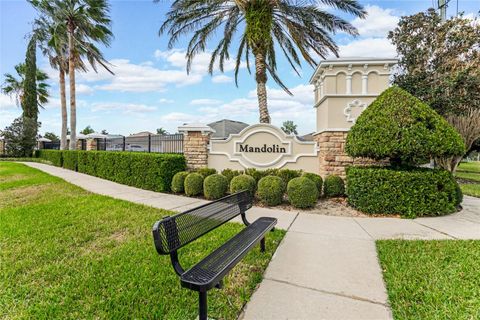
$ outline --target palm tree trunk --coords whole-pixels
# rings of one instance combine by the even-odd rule
[[[65,78],[65,73],[64,68],[60,67],[59,75],[60,83],[60,89],[61,109],[62,123],[60,149],[63,150],[67,149],[67,112],[66,99]]]
[[[267,96],[266,85],[267,79],[265,59],[265,55],[262,53],[256,53],[255,56],[256,77],[257,87],[257,96],[259,105],[259,109],[260,117],[259,119],[260,123],[270,123],[270,118],[267,103]]]
[[[73,27],[69,26],[68,38],[69,52],[69,73],[70,95],[70,139],[69,150],[76,150],[76,107],[75,84],[75,56],[73,40],[73,34],[74,30]]]

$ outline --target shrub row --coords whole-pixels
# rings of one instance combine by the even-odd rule
[[[364,212],[374,214],[399,214],[405,217],[412,218],[429,215],[442,215],[454,212],[462,200],[462,194],[458,185],[451,173],[447,171],[439,169],[415,168],[367,167],[350,167],[347,171],[347,191],[348,201],[350,205]]]
[[[185,159],[183,155],[173,154],[145,153],[115,152],[103,151],[38,150],[36,154],[37,157],[51,162],[55,165],[102,178],[116,182],[144,189],[162,192],[163,191],[169,191],[172,183],[172,179],[175,174],[186,169]]]
[[[232,194],[243,190],[247,190],[254,196],[263,203],[269,206],[274,206],[282,203],[286,193],[289,202],[294,206],[300,208],[306,208],[314,206],[322,192],[323,180],[319,175],[311,173],[301,173],[301,171],[285,169],[280,170],[276,169],[272,169],[261,171],[254,169],[246,169],[245,173],[229,169],[223,170],[222,174],[218,174],[212,169],[204,168],[191,173],[185,172],[179,172],[174,176],[172,181],[171,190],[178,193],[184,193],[188,196],[197,196],[202,194],[208,199],[212,200],[220,198],[226,195],[228,191]],[[328,176],[325,181],[324,192],[325,196],[332,197],[344,195],[344,182],[339,176]],[[265,172],[270,173],[265,176]]]

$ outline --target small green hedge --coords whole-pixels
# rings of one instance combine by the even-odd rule
[[[316,203],[319,196],[318,188],[316,184],[311,180],[305,177],[298,177],[290,180],[287,187],[287,192],[288,198],[291,204],[297,208],[309,208],[315,206]]]
[[[72,170],[76,171],[77,170],[78,160],[78,153],[79,152],[71,150],[73,151],[62,151],[63,164],[62,162],[62,164],[63,168]]]
[[[461,201],[462,196],[454,177],[447,171],[439,169],[413,168],[370,167],[349,167],[347,171],[347,189],[348,201],[350,205],[364,212],[374,214],[399,214],[405,217],[412,218],[423,216],[431,216],[442,215],[454,212]]]
[[[36,157],[50,162],[54,165],[60,167],[61,167],[63,163],[63,159],[62,155],[63,151],[57,150],[38,150],[34,153]]]
[[[345,194],[345,186],[344,182],[341,177],[340,177],[336,175],[330,175],[325,178],[324,185],[324,196],[327,197],[337,197],[344,196]]]
[[[51,162],[57,166],[62,166],[80,172],[134,187],[161,192],[169,191],[173,177],[177,172],[186,170],[186,163],[183,155],[173,154],[116,152],[102,151],[40,150],[36,152],[38,157]]]
[[[220,174],[212,174],[205,178],[203,184],[203,192],[206,199],[213,200],[218,199],[224,196],[228,189],[228,182],[227,178]]]
[[[265,204],[270,206],[274,206],[282,203],[285,186],[283,181],[280,177],[274,176],[267,176],[260,179],[258,183],[257,192],[257,196],[261,202]]]
[[[279,173],[275,175],[279,177],[283,180],[285,186],[288,185],[289,181],[293,179],[301,176],[302,172],[301,170],[282,169],[277,172]]]
[[[176,173],[173,177],[171,187],[171,191],[175,192],[176,193],[183,193],[184,191],[184,183],[186,176],[188,176],[189,173],[185,171],[183,171]]]
[[[221,171],[221,174],[226,177],[229,184],[230,184],[232,179],[237,176],[242,174],[242,171],[229,169],[225,169]]]
[[[203,178],[205,178],[209,176],[217,173],[216,169],[212,168],[210,168],[204,167],[206,168],[201,168],[195,171],[199,174],[203,176]]]
[[[191,173],[185,178],[184,185],[184,190],[186,195],[189,196],[196,196],[202,194],[203,190],[203,181],[204,179],[202,175],[198,173]]]
[[[230,187],[230,193],[233,194],[244,190],[248,190],[252,196],[254,196],[256,189],[257,184],[256,183],[255,179],[251,176],[244,174],[236,176],[231,180]]]
[[[313,173],[305,172],[307,173],[303,173],[302,177],[304,177],[311,180],[313,182],[314,182],[317,188],[320,197],[322,190],[323,181],[320,175]]]

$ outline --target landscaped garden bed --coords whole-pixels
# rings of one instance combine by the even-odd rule
[[[174,213],[94,194],[40,171],[17,163],[0,162],[0,259],[1,263],[0,292],[0,318],[81,318],[194,319],[197,315],[198,295],[194,292],[182,289],[168,257],[159,257],[154,248],[151,232],[152,224],[163,216]],[[266,267],[284,234],[282,230],[276,230],[267,237],[267,251],[265,255],[254,249],[225,279],[225,290],[213,290],[210,295],[209,315],[217,319],[235,319],[259,282]],[[188,268],[239,231],[243,226],[230,222],[209,234],[182,251],[183,262]]]
[[[478,262],[480,261],[480,241],[445,240],[437,241],[421,241],[386,240],[377,242],[377,247],[394,319],[480,319],[480,271]]]

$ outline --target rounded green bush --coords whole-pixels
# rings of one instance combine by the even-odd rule
[[[186,195],[189,196],[194,196],[199,195],[202,193],[203,189],[203,180],[204,180],[203,176],[198,173],[192,173],[188,174],[184,181],[184,190]]]
[[[189,172],[183,171],[177,173],[173,176],[171,186],[171,190],[176,193],[183,193],[184,191],[184,182],[186,177],[188,176]]]
[[[314,182],[317,188],[320,197],[322,190],[323,180],[320,175],[313,173],[306,172],[301,176],[311,180],[313,182]]]
[[[428,162],[431,158],[463,155],[465,151],[463,140],[456,130],[441,116],[426,104],[403,89],[393,86],[382,93],[358,118],[348,134],[345,148],[348,155],[355,157],[365,157],[377,160],[389,159],[392,164],[399,165],[414,165]]]
[[[318,186],[311,180],[305,177],[298,177],[290,180],[287,187],[287,194],[289,201],[294,207],[299,208],[309,208],[315,206],[316,203],[319,196]]]
[[[348,203],[353,207],[366,213],[375,214],[399,214],[404,217],[411,218],[423,216],[436,216],[455,212],[461,200],[461,193],[457,183],[451,173],[442,169],[433,169],[413,167],[402,168],[382,167],[349,167],[347,171],[347,189]]]
[[[242,172],[238,170],[226,169],[225,169],[221,171],[221,174],[226,177],[229,184],[234,177],[242,174]]]
[[[197,170],[196,169],[196,174],[197,173],[203,176],[203,178],[205,178],[209,176],[217,173],[216,169],[212,168],[210,168],[204,167],[206,168],[201,168]]]
[[[220,174],[213,174],[205,178],[203,182],[203,190],[204,194],[207,199],[212,200],[218,199],[222,197],[226,194],[228,187],[228,182],[227,178]]]
[[[256,183],[255,179],[251,176],[244,174],[236,176],[231,180],[230,185],[230,193],[233,194],[244,190],[248,190],[252,196],[254,196],[256,188]]]
[[[279,170],[277,174],[273,174],[271,175],[276,175],[282,179],[285,185],[288,185],[289,181],[294,178],[300,177],[302,173],[301,170],[282,169],[280,170]]]
[[[324,193],[325,197],[337,197],[344,196],[345,192],[345,186],[344,182],[342,178],[336,175],[330,175],[325,178],[324,185]]]
[[[274,176],[267,176],[260,179],[258,183],[257,190],[257,196],[260,200],[262,202],[267,205],[272,206],[278,205],[282,203],[285,186],[283,181],[280,177]]]

